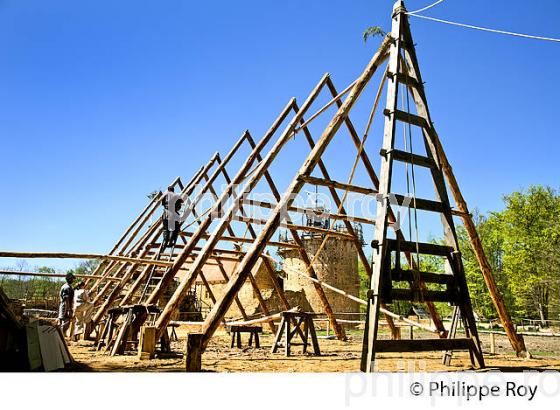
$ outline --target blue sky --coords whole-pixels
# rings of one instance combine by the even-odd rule
[[[256,138],[262,135],[292,95],[302,101],[325,71],[329,71],[340,89],[358,76],[380,41],[362,42],[361,33],[369,25],[380,25],[389,30],[392,1],[370,0],[346,1],[322,0],[269,2],[261,1],[87,1],[1,0],[0,5],[0,132],[1,150],[0,250],[106,252],[146,203],[146,194],[180,175],[188,178],[217,150],[225,153],[247,127]],[[469,204],[484,211],[501,208],[501,195],[535,183],[559,187],[557,118],[558,112],[560,44],[489,34],[411,18],[412,29],[435,125]],[[560,3],[554,0],[520,1],[448,0],[425,14],[467,23],[560,38]],[[430,1],[410,0],[405,3],[410,10],[424,6]],[[49,266],[70,267],[74,262],[49,262]],[[288,182],[292,175],[278,175],[281,181]],[[371,143],[381,142],[377,133]]]

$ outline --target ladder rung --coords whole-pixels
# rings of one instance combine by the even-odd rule
[[[419,127],[428,129],[428,122],[424,118],[417,115],[399,110],[392,111],[388,109],[384,109],[384,113],[387,117],[392,114],[394,115],[396,120],[414,125]]]
[[[376,340],[374,343],[375,352],[417,352],[436,351],[459,350],[474,350],[475,346],[473,340],[469,338],[458,338],[454,339],[426,339],[404,340]]]
[[[417,274],[420,280],[426,283],[446,284],[450,284],[454,281],[454,276],[450,274],[428,272],[424,271],[418,271],[399,269],[395,268],[391,270],[391,279],[394,281],[415,281],[415,274]]]
[[[437,291],[427,290],[415,292],[409,289],[400,289],[394,288],[391,290],[390,299],[395,300],[414,301],[419,298],[415,297],[421,295],[421,300],[428,302],[444,302],[451,303],[455,302],[454,297],[447,291]]]
[[[434,201],[425,199],[417,198],[416,199],[412,198],[410,200],[405,202],[405,196],[398,194],[394,194],[394,196],[400,206],[405,206],[409,208],[414,208],[427,211],[444,213],[445,209],[442,203],[438,201]]]
[[[420,166],[431,168],[435,167],[435,162],[430,158],[421,155],[409,153],[401,150],[394,149],[387,152],[391,154],[393,159],[402,162],[409,163]]]
[[[410,252],[424,254],[440,256],[449,256],[453,251],[454,253],[454,248],[449,246],[427,243],[420,242],[402,241],[398,241],[394,239],[387,239],[386,242],[389,250],[394,251],[397,249],[397,243],[399,243],[399,248],[401,252]]]
[[[418,89],[420,85],[417,79],[406,74],[401,72],[397,73],[397,81],[401,83],[402,84],[413,87],[417,89]],[[387,76],[392,78],[394,77],[394,73],[388,72]]]

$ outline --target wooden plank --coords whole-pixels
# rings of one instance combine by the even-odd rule
[[[154,356],[156,348],[156,328],[152,326],[141,326],[140,337],[138,347],[138,358],[141,360],[152,359]]]
[[[427,339],[405,340],[379,340],[375,341],[375,348],[376,352],[383,353],[410,352],[423,352],[434,351],[457,350],[470,350],[474,348],[473,340],[469,338],[445,339],[437,338],[439,339]]]

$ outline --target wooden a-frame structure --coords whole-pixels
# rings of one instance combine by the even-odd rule
[[[392,29],[359,77],[340,93],[329,75],[325,74],[300,107],[294,98],[290,100],[267,132],[256,142],[247,130],[222,160],[217,153],[185,184],[178,178],[172,182],[188,205],[189,218],[183,222],[179,243],[171,250],[162,248],[161,218],[152,219],[161,202],[160,196],[156,195],[111,250],[110,258],[100,264],[87,286],[95,297],[96,308],[90,330],[114,354],[123,353],[131,340],[135,340],[142,324],[154,327],[156,339],[164,341],[169,323],[199,276],[211,295],[212,290],[204,278],[205,267],[221,264],[226,260],[235,262],[234,269],[222,270],[226,285],[221,295],[212,295],[215,303],[202,325],[202,332],[189,335],[186,354],[187,370],[199,370],[202,353],[232,304],[238,305],[244,319],[248,319],[236,294],[247,280],[252,284],[264,316],[271,313],[251,273],[259,263],[265,266],[284,309],[292,309],[284,293],[269,248],[295,248],[305,265],[305,274],[311,279],[323,308],[339,340],[345,336],[314,269],[322,248],[311,256],[305,248],[300,232],[313,232],[328,237],[340,236],[352,241],[368,275],[372,278],[362,368],[366,371],[372,370],[376,351],[413,350],[452,350],[467,347],[479,366],[483,363],[454,229],[453,216],[459,216],[463,221],[500,318],[512,345],[519,355],[525,352],[523,340],[515,331],[497,287],[469,212],[430,118],[413,42],[403,1],[396,1],[392,17]],[[405,237],[399,226],[400,215],[390,198],[402,207],[405,196],[393,190],[392,167],[394,161],[428,169],[435,187],[436,200],[412,197],[408,209],[441,213],[446,245],[427,244]],[[381,345],[376,337],[380,310],[393,330],[395,316],[382,307],[395,299],[419,300],[426,303],[439,337],[423,345],[419,342],[398,346],[394,340]],[[338,230],[299,225],[294,222],[297,215],[313,213],[317,210],[297,204],[296,197],[307,186],[321,186],[330,195],[336,208],[328,211],[328,218],[340,222],[345,229]],[[308,154],[289,185],[281,191],[271,173],[277,159],[296,138],[308,148]],[[386,83],[385,127],[381,155],[381,174],[377,176],[364,144]],[[388,65],[383,74],[362,138],[348,116],[379,67],[388,59]],[[335,138],[348,140],[355,151],[339,152],[356,156],[349,180],[343,182],[333,178],[326,164],[326,150]],[[420,128],[427,155],[397,149],[394,143],[397,123]],[[345,201],[348,193],[378,198],[376,218],[347,213]],[[373,266],[368,259],[355,226],[356,222],[375,228]],[[421,252],[446,258],[446,273],[424,272],[419,265]],[[445,329],[434,305],[438,301],[447,301],[458,306],[450,331]],[[409,92],[416,106],[416,113],[397,109],[399,89]],[[314,140],[310,127],[312,122],[329,114],[319,138]],[[454,339],[460,311],[470,340]],[[362,186],[352,182],[357,164],[365,170],[368,180]],[[235,174],[230,174],[227,167],[236,155],[245,159]],[[326,91],[330,100],[313,114],[308,114]],[[280,227],[291,234],[290,241],[273,240]],[[409,284],[409,289],[393,288],[393,280]],[[254,218],[254,209],[266,210],[266,217]],[[167,292],[173,292],[161,310],[158,306]],[[272,199],[264,201],[258,196],[264,189]],[[183,278],[175,289],[172,285],[180,272]],[[446,192],[451,191],[455,204],[453,209]],[[239,153],[242,146],[248,149],[246,156]],[[225,181],[220,188],[216,186],[219,177]],[[401,252],[405,259],[406,267],[401,267]],[[199,207],[208,195],[213,199]],[[275,330],[274,322],[269,322],[270,330]],[[440,287],[433,291],[432,282]]]

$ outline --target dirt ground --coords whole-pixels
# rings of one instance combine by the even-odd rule
[[[212,340],[203,356],[203,371],[218,372],[354,372],[359,370],[362,336],[360,331],[349,332],[348,341],[319,338],[321,356],[303,355],[300,346],[292,347],[292,357],[285,357],[283,349],[274,354],[270,352],[274,336],[266,332],[261,337],[261,347],[257,349],[252,347],[230,348],[230,336],[224,332],[218,332]],[[177,333],[180,340],[172,342],[173,353],[165,357],[148,360],[139,360],[135,354],[112,357],[103,351],[97,351],[93,346],[93,342],[83,341],[68,344],[76,363],[68,371],[116,372],[171,372],[184,371],[184,361],[182,353],[184,348],[186,333],[180,327]],[[490,355],[489,334],[482,334],[481,339],[487,368],[485,370],[517,371],[530,370],[560,370],[560,338],[525,337],[526,343],[533,356],[530,360],[518,358],[513,353],[506,336],[496,335],[496,354]],[[455,353],[451,366],[447,367],[441,364],[442,353],[395,353],[378,355],[377,365],[380,371],[460,371],[472,369],[467,352]],[[414,338],[426,338],[428,334],[416,333]],[[247,345],[247,338],[244,334],[243,345]]]

